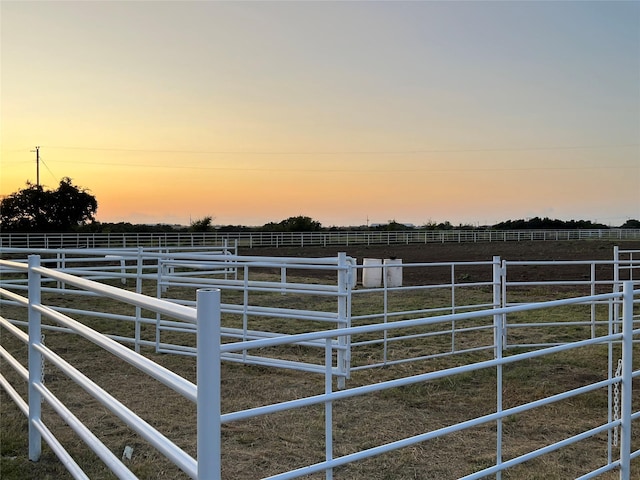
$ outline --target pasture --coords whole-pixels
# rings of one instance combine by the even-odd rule
[[[483,369],[337,401],[333,407],[333,444],[336,457],[490,414],[496,407],[495,369]],[[324,459],[324,407],[317,405],[224,424],[222,428],[222,470],[224,479],[258,479]],[[191,454],[195,456],[195,405],[89,342],[61,332],[46,332],[46,344]],[[496,424],[488,424],[431,439],[334,469],[334,479],[451,479],[463,477],[495,463]],[[320,247],[281,249],[251,249],[240,254],[327,257],[342,251],[355,258],[402,258],[404,262],[486,261],[496,254],[507,260],[611,260],[614,243],[590,241]],[[508,408],[607,378],[609,352],[602,344],[504,366],[502,402]],[[93,398],[55,369],[45,367],[45,384],[119,457],[130,447],[131,457],[124,461],[139,478],[189,478]],[[608,397],[606,389],[513,415],[502,422],[503,455],[506,460],[593,427],[607,417]],[[226,362],[222,364],[222,413],[322,394],[326,388],[324,376],[313,373]],[[1,474],[3,479],[46,479],[71,478],[57,458],[45,447],[39,463],[27,460],[27,420],[2,389],[0,396]],[[502,479],[573,479],[606,462],[608,439],[605,433],[585,439],[578,445],[554,451],[503,472]],[[413,375],[438,371],[491,358],[491,351],[473,351],[458,355],[352,371],[346,387],[353,388]],[[92,479],[113,478],[94,454],[81,443],[65,423],[43,405],[43,412],[53,423],[57,435]],[[152,348],[142,346],[141,353],[194,383],[196,378],[195,357],[154,353]],[[548,266],[518,270],[519,280],[576,278],[586,274],[577,267]],[[388,352],[391,358],[437,350],[448,337],[399,342]],[[586,294],[580,288],[521,288],[521,300],[539,301]],[[265,294],[260,298],[264,305],[296,307],[296,302],[303,302],[306,309],[323,309],[328,299]],[[408,309],[425,305],[446,306],[448,296],[415,291],[393,299]],[[449,270],[416,271],[405,271],[405,282],[416,286],[449,281]],[[319,328],[309,323],[301,322],[274,325],[275,320],[265,316],[255,326],[295,334]],[[270,353],[289,359],[314,358],[323,353],[306,346],[273,347]],[[92,327],[103,332],[126,335],[127,326],[109,319],[85,318]],[[113,302],[103,299],[73,297],[74,309],[86,301],[88,310],[114,309]],[[365,296],[354,298],[353,315],[379,311],[380,305]],[[519,331],[519,342],[538,342],[541,335],[557,335],[551,327]],[[364,347],[353,353],[355,363],[364,364],[380,354],[377,346]],[[2,346],[20,358],[22,345],[3,330]],[[461,281],[483,281],[485,274],[478,266],[459,273]],[[171,288],[171,297],[194,301],[194,288]],[[483,286],[465,291],[462,303],[490,293]],[[461,341],[472,348],[484,333],[469,333]],[[21,315],[14,307],[3,307],[2,316],[10,318]],[[571,316],[578,307],[566,307],[550,315]],[[194,337],[176,331],[174,341],[194,342]],[[602,265],[599,278],[612,278],[611,270]],[[223,325],[233,327],[238,319],[223,317]],[[640,248],[640,242],[624,242],[624,249]],[[63,297],[47,299],[63,305],[70,300]],[[540,321],[536,313],[522,313],[524,322],[530,317]],[[598,478],[618,478],[617,473],[607,473]],[[640,398],[634,399],[633,411],[640,409]],[[230,292],[224,301],[231,302],[237,293]],[[147,294],[156,295],[155,287],[149,284]],[[324,474],[314,474],[300,478],[324,478]],[[279,272],[264,271],[265,280]],[[634,431],[633,442],[638,443],[640,436]],[[153,336],[151,329],[141,335]]]

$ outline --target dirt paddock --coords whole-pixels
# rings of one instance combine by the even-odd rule
[[[361,265],[363,258],[399,258],[405,263],[490,261],[493,256],[500,256],[502,260],[521,261],[564,261],[613,260],[614,245],[623,250],[640,250],[640,241],[623,241],[619,242],[607,241],[581,240],[583,241],[532,241],[510,242],[456,243],[436,243],[420,244],[336,246],[326,247],[240,248],[238,254],[247,255],[305,257],[325,257],[334,256],[339,252],[344,252],[349,256],[356,258]],[[576,278],[585,273],[585,267],[578,265],[562,265],[561,276],[567,278]],[[548,274],[544,269],[529,269],[520,275],[522,280],[535,281]],[[409,281],[418,284],[427,280],[419,276],[420,269],[416,269],[414,278],[410,269],[405,272]],[[435,279],[430,277],[430,281],[447,279],[445,273],[442,278]],[[611,277],[606,272],[603,278]],[[608,272],[612,269],[602,268]]]

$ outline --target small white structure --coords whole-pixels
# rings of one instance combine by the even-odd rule
[[[363,267],[362,283],[363,287],[368,288],[376,288],[381,286],[382,282],[382,259],[367,258],[363,258]]]

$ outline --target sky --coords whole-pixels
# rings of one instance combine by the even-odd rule
[[[327,226],[356,226],[393,220],[418,226],[435,222],[481,225],[539,216],[568,220],[589,220],[615,226],[640,217],[640,1],[414,1],[286,2],[212,1],[0,1],[0,195],[7,195],[37,181],[35,147],[40,146],[40,184],[54,189],[64,176],[91,192],[98,201],[97,221],[184,224],[209,216],[220,225],[261,225],[299,215],[309,216]]]

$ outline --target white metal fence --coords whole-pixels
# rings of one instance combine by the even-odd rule
[[[640,229],[612,229],[530,230],[498,230],[476,229],[383,231],[366,230],[360,231],[288,232],[173,232],[115,233],[0,233],[0,248],[120,248],[144,246],[149,247],[179,246],[183,247],[214,246],[224,243],[245,247],[288,247],[396,244],[407,244],[483,242],[542,241],[586,240],[640,240]]]
[[[197,387],[183,378],[68,316],[54,310],[41,302],[42,279],[46,278],[61,282],[86,292],[156,311],[193,323],[197,322],[196,313],[193,309],[163,301],[42,267],[38,256],[30,256],[28,266],[18,262],[2,261],[5,276],[10,271],[21,272],[28,268],[28,297],[23,297],[4,288],[0,289],[2,296],[28,309],[28,334],[18,328],[7,318],[0,317],[1,326],[28,346],[28,368],[23,367],[4,347],[0,351],[1,356],[28,384],[28,401],[24,400],[3,375],[0,380],[4,389],[29,419],[29,459],[36,462],[41,454],[41,440],[45,440],[75,478],[88,478],[48,427],[41,415],[41,402],[45,402],[61,416],[80,438],[107,466],[119,478],[136,478],[118,457],[103,444],[44,384],[42,367],[45,360],[69,377],[127,425],[148,441],[178,467],[193,478],[213,478],[212,472],[205,472],[198,466],[198,462],[152,426],[46,346],[42,339],[42,318],[83,337],[146,373],[182,395],[192,402],[198,401]],[[206,445],[211,444],[208,429],[200,433],[205,439],[198,438],[198,444]],[[215,316],[216,311],[209,311],[210,316]]]
[[[343,255],[328,259],[237,256],[228,251],[190,251],[140,249],[41,250],[49,255],[43,262],[67,273],[91,279],[135,283],[135,290],[184,305],[195,306],[194,296],[185,298],[172,293],[182,289],[193,292],[198,288],[219,288],[223,297],[222,310],[226,324],[223,333],[225,341],[249,340],[297,333],[296,324],[303,324],[306,329],[341,328],[483,309],[531,303],[531,290],[536,288],[539,301],[570,296],[620,291],[621,278],[630,279],[634,268],[640,268],[640,259],[630,251],[615,249],[614,254],[630,257],[626,260],[598,261],[507,261],[496,257],[486,262],[389,263],[381,261],[367,265],[367,258],[358,265],[357,260]],[[476,351],[492,352],[495,347],[491,321],[462,326],[454,321],[429,328],[340,337],[335,347],[340,358],[334,373],[343,382],[353,371]],[[110,335],[113,339],[134,345],[137,352],[141,346],[153,346],[157,352],[195,355],[194,326],[188,323],[144,314],[139,307],[129,314],[85,310],[68,306],[57,306],[59,312],[96,318],[112,318],[130,323],[133,327],[129,335]],[[516,314],[504,317],[503,348],[556,345],[561,337],[559,333],[548,341],[531,345],[520,342],[518,332],[555,328],[556,332],[571,332],[563,341],[593,338],[619,316],[619,306],[613,302],[593,302],[571,312],[571,319],[552,317],[533,322]],[[253,356],[245,352],[226,355],[225,360],[323,373],[322,364],[265,356]],[[85,293],[66,289],[64,283],[48,281],[43,290],[71,297]],[[25,279],[5,279],[6,288],[26,290]],[[545,270],[545,278],[521,281],[522,272]],[[283,305],[273,305],[266,294],[275,292],[282,296]],[[166,333],[185,332],[180,339],[165,340]],[[432,341],[418,350],[406,347],[428,339]],[[366,275],[377,276],[378,285],[367,285]],[[572,267],[573,277],[561,276],[563,267]],[[433,282],[411,281],[418,271],[418,278],[433,278]],[[306,342],[304,346],[324,347],[322,342]],[[390,274],[400,273],[400,282]],[[403,273],[409,281],[401,282]],[[16,254],[20,249],[8,249]]]
[[[638,252],[616,249],[614,262],[583,262],[586,273],[579,278],[543,279],[528,283],[507,280],[507,274],[518,268],[560,267],[557,262],[505,262],[496,257],[490,261],[402,265],[406,277],[412,269],[445,270],[449,280],[428,285],[399,284],[388,272],[395,264],[367,267],[343,256],[333,259],[284,259],[189,253],[130,252],[128,264],[112,251],[81,257],[66,256],[61,264],[60,251],[50,260],[56,268],[43,268],[32,255],[29,266],[23,262],[1,261],[3,305],[19,306],[29,312],[26,324],[18,318],[0,318],[1,327],[29,347],[29,364],[25,367],[3,348],[3,369],[14,369],[29,386],[29,401],[25,401],[3,375],[2,386],[30,421],[30,459],[37,460],[43,438],[76,478],[87,478],[41,417],[40,398],[51,405],[119,478],[134,478],[126,466],[49,391],[42,381],[42,359],[79,384],[192,478],[220,478],[221,425],[312,405],[325,405],[325,460],[271,478],[293,478],[321,471],[330,479],[335,467],[486,424],[496,427],[495,465],[480,469],[464,478],[483,478],[596,435],[607,434],[607,451],[603,465],[580,478],[593,478],[607,471],[619,470],[621,479],[632,479],[631,460],[640,455],[631,443],[631,431],[640,414],[632,411],[631,383],[640,373],[633,370],[634,344],[640,334],[634,327],[634,269],[639,268]],[[496,405],[493,413],[342,456],[335,456],[333,406],[346,399],[483,369],[495,370]],[[41,336],[44,327],[81,335],[198,404],[198,457],[193,458],[45,346]],[[322,362],[309,368],[326,376],[324,394],[228,413],[220,414],[220,362],[225,359],[257,361],[261,356],[250,352],[280,345],[312,345],[324,351]],[[577,350],[593,345],[608,345],[608,378],[514,407],[504,406],[503,367],[564,351]],[[601,425],[525,454],[503,460],[502,424],[509,416],[602,389],[609,390],[609,404]],[[144,325],[183,328],[197,334],[198,344],[190,349],[198,358],[198,384],[200,388],[124,346],[122,342],[172,349],[179,346],[141,338],[140,327]],[[352,370],[478,350],[487,353],[486,359],[443,370],[350,388],[343,382]],[[70,295],[89,295],[131,305],[135,313],[121,316],[42,303],[42,292]],[[524,345],[508,338],[512,330],[542,327],[587,328],[579,340],[558,335],[555,341]],[[249,328],[252,315],[318,321],[318,330],[296,333],[256,331]],[[285,303],[322,296],[331,299],[332,311],[265,307],[249,302],[249,293],[281,295]],[[110,337],[71,317],[101,315],[128,321],[136,327],[131,337]],[[563,287],[586,288],[585,296],[532,303],[517,301],[518,288],[550,289],[557,297]],[[448,347],[436,352],[423,351],[404,358],[394,357],[392,345],[416,341],[427,348],[445,335]],[[176,288],[199,289],[196,300],[157,298],[142,294],[147,281],[153,294],[166,297]],[[380,287],[356,287],[355,279],[363,279],[366,269],[382,269]],[[381,359],[363,361],[357,357],[358,349],[372,345],[380,347]],[[136,293],[93,281],[107,278],[135,282]],[[518,322],[522,312],[539,312],[543,323]],[[220,319],[224,315],[240,316],[241,327],[224,327]],[[411,308],[402,307],[407,295],[417,293],[424,303]],[[315,272],[323,281],[309,284],[299,282],[296,276]],[[237,306],[220,302],[225,292],[242,296]],[[379,312],[358,314],[362,304],[383,306]],[[617,344],[622,346],[620,372],[615,371]],[[614,389],[619,390],[620,408],[616,410],[611,396]],[[504,355],[509,345],[526,350],[522,353]],[[265,271],[280,278],[267,280],[260,277]],[[144,319],[141,310],[154,312],[156,317]],[[600,267],[613,268],[608,279]],[[469,338],[481,338],[476,344],[469,344]],[[563,321],[554,321],[557,310]],[[449,305],[433,305],[445,299]],[[254,269],[259,279],[250,278]]]

